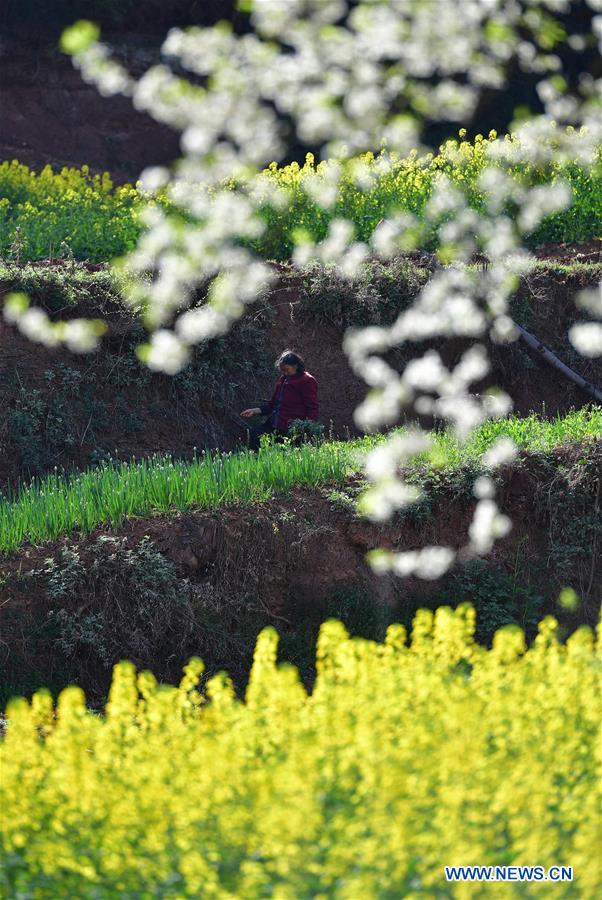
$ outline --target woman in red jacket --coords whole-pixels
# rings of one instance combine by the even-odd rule
[[[286,436],[289,424],[292,420],[301,419],[318,420],[318,388],[316,380],[306,369],[302,356],[287,349],[280,356],[276,363],[280,375],[270,401],[260,407],[247,409],[240,414],[245,418],[261,414],[270,416],[264,423],[249,428],[249,446],[251,450],[259,450],[261,434],[271,433],[281,436]]]

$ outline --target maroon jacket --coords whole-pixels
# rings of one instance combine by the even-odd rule
[[[280,376],[276,384],[271,400],[261,406],[261,413],[270,414],[275,418],[275,427],[283,431],[287,429],[290,422],[295,419],[303,419],[318,420],[318,387],[315,379],[309,372],[305,372],[291,376]]]

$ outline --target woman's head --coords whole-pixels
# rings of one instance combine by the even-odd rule
[[[285,350],[276,361],[276,366],[282,374],[288,376],[305,372],[305,365],[302,357],[298,354],[289,350]]]

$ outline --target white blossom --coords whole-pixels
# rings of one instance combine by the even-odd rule
[[[475,481],[473,487],[473,492],[476,497],[480,499],[487,498],[491,498],[495,496],[495,484],[491,478],[487,476],[479,476]]]
[[[84,319],[75,319],[63,323],[58,332],[62,341],[72,352],[81,353],[88,353],[97,349],[99,342],[99,338],[103,331],[97,327],[94,323]]]
[[[167,214],[156,200],[143,214],[145,230],[122,266],[125,299],[140,310],[151,335],[142,355],[153,370],[175,373],[187,363],[193,345],[224,333],[254,299],[263,294],[275,275],[247,245],[262,234],[264,208],[286,211],[290,195],[260,169],[284,157],[288,126],[298,141],[319,145],[321,157],[339,156],[348,162],[323,161],[301,187],[322,210],[336,209],[344,166],[360,191],[367,191],[395,164],[392,151],[410,152],[427,165],[421,140],[429,120],[469,120],[485,89],[503,90],[509,64],[536,75],[544,113],[517,125],[512,140],[490,139],[485,150],[487,163],[479,178],[483,209],[470,208],[463,186],[440,174],[422,217],[392,209],[374,231],[368,248],[338,211],[323,241],[299,234],[292,258],[297,266],[319,261],[354,276],[372,250],[383,259],[418,245],[418,225],[436,233],[442,264],[392,325],[347,332],[343,345],[353,371],[369,388],[353,417],[359,427],[372,432],[397,423],[406,407],[439,418],[463,441],[484,419],[506,415],[512,400],[501,392],[473,393],[490,371],[484,344],[477,344],[451,369],[444,364],[445,354],[424,348],[399,372],[381,357],[388,351],[413,342],[454,338],[512,340],[518,335],[507,309],[519,276],[529,267],[523,239],[546,217],[571,203],[569,187],[561,181],[530,185],[512,172],[574,161],[586,167],[594,163],[602,137],[602,80],[584,72],[577,96],[567,94],[554,74],[562,68],[559,56],[538,45],[542,16],[564,15],[568,32],[569,0],[465,0],[458,4],[436,0],[389,2],[330,0],[255,0],[250,11],[254,33],[239,36],[225,27],[171,29],[162,47],[163,61],[135,80],[98,40],[94,25],[75,26],[65,43],[83,77],[106,94],[119,92],[132,97],[134,107],[181,132],[182,158],[168,170],[154,166],[142,173],[141,188],[151,195],[161,189],[180,215]],[[403,479],[403,465],[429,445],[427,435],[417,432],[388,439],[366,459],[366,475],[372,483],[364,501],[365,511],[378,521],[415,500],[420,493]],[[58,328],[44,312],[17,301],[5,303],[4,318],[37,341],[90,348],[100,329],[75,321]],[[485,554],[510,525],[495,504],[493,481],[482,475],[474,485],[478,501],[465,550]],[[452,549],[427,547],[379,558],[384,569],[429,578],[439,577],[456,558]],[[602,354],[602,325],[586,321],[570,329],[572,344],[587,357]],[[511,441],[501,437],[481,459],[491,469],[510,461],[517,451]],[[590,313],[601,318],[600,293],[584,292],[577,302]],[[602,40],[602,0],[586,0],[594,12],[593,32]],[[488,267],[478,271],[469,265],[478,248],[488,256]],[[370,166],[355,156],[381,147],[387,150]],[[462,150],[449,140],[444,152],[462,166]],[[195,75],[194,83],[173,71],[171,62]],[[578,50],[582,35],[568,33],[569,45]],[[207,287],[207,300],[199,305],[195,297],[201,286]]]
[[[490,468],[496,468],[508,464],[514,460],[518,452],[516,444],[509,437],[501,437],[496,440],[489,450],[485,452],[482,458],[483,464]]]
[[[576,302],[579,307],[590,312],[595,317],[602,319],[602,280],[596,287],[581,291],[577,297]]]
[[[569,205],[572,193],[569,185],[564,182],[557,182],[553,184],[534,187],[529,191],[528,202],[521,210],[518,220],[518,227],[525,233],[532,231],[546,216],[563,209]]]
[[[413,550],[394,553],[390,552],[378,553],[374,552],[368,556],[368,562],[379,575],[391,571],[400,577],[408,577],[413,576],[427,580],[435,580],[441,577],[449,570],[456,558],[456,553],[452,548],[440,546],[427,546],[418,550]]]
[[[170,331],[163,329],[159,329],[152,334],[145,361],[150,369],[156,371],[163,371],[169,374],[175,374],[181,370],[189,359],[189,352],[187,347]]]
[[[166,167],[156,166],[146,168],[141,174],[139,184],[142,191],[154,192],[165,186],[169,181],[170,175],[169,171]]]
[[[596,357],[602,355],[602,324],[594,322],[574,324],[569,330],[569,337],[572,344],[583,356],[592,357]]]
[[[509,316],[505,315],[500,315],[495,317],[494,321],[489,333],[491,338],[494,342],[499,344],[512,342],[518,339],[519,333],[517,326]]]
[[[472,521],[469,527],[470,549],[478,555],[483,555],[489,553],[495,540],[508,534],[512,526],[510,519],[501,513],[495,501],[488,496],[478,500]]]

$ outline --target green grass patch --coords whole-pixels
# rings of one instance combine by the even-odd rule
[[[547,452],[560,445],[570,443],[580,443],[602,436],[602,407],[595,406],[570,412],[564,417],[559,416],[551,420],[543,419],[534,414],[524,417],[513,416],[506,419],[487,421],[475,431],[467,443],[462,444],[449,432],[437,432],[434,437],[434,447],[430,454],[422,454],[416,461],[435,462],[438,468],[452,469],[467,462],[476,460],[500,438],[508,437],[521,449],[530,452]]]
[[[548,451],[562,444],[578,443],[602,437],[602,406],[591,405],[552,419],[544,419],[534,414],[525,417],[513,416],[502,419],[488,421],[475,430],[467,442],[461,443],[450,431],[433,432],[433,447],[430,451],[415,455],[414,465],[427,463],[438,468],[454,468],[467,462],[475,460],[492,446],[498,438],[507,437],[514,441],[518,448],[530,452]],[[348,445],[349,451],[361,456],[368,450],[381,444],[386,438],[381,434],[375,434],[350,441]],[[395,431],[403,432],[402,428]]]
[[[39,543],[76,530],[88,533],[101,524],[117,526],[128,518],[195,508],[215,509],[228,504],[261,502],[294,486],[314,486],[326,482],[341,482],[348,471],[348,461],[342,445],[332,443],[315,447],[308,445],[284,450],[274,446],[263,449],[257,456],[249,452],[219,454],[205,453],[190,462],[157,456],[138,462],[110,462],[70,477],[56,473],[40,480],[35,480],[15,496],[0,502],[0,551],[12,551],[25,541]]]
[[[73,477],[57,473],[39,480],[0,500],[0,552],[11,552],[25,542],[40,543],[77,530],[87,534],[103,523],[115,527],[131,517],[143,517],[193,508],[214,509],[227,505],[261,502],[278,493],[285,492],[296,486],[341,485],[349,474],[361,471],[361,456],[385,439],[383,435],[375,435],[348,442],[326,442],[318,446],[307,444],[297,447],[265,446],[257,456],[248,452],[220,454],[205,453],[190,462],[159,456],[139,462],[109,462]],[[451,470],[475,460],[500,437],[509,436],[525,452],[548,451],[560,444],[585,442],[602,436],[602,407],[593,407],[569,413],[566,417],[549,421],[533,416],[488,422],[478,429],[464,446],[447,433],[437,433],[433,452],[416,456],[413,466]]]

